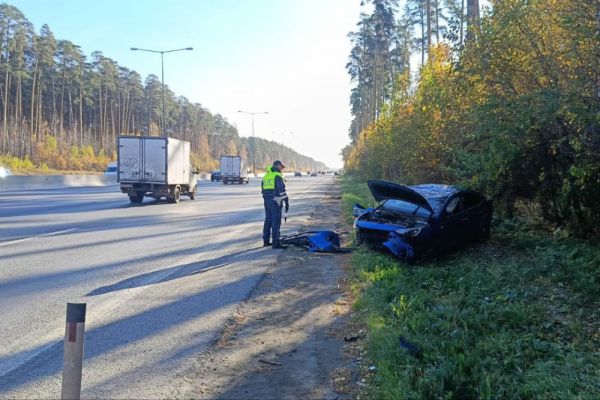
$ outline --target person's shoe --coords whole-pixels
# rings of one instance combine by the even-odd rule
[[[272,243],[268,241],[264,241],[263,243],[263,247],[267,247],[272,245]]]
[[[280,243],[275,243],[277,244],[273,244],[272,248],[275,249],[285,249],[288,247],[284,245],[283,245]]]

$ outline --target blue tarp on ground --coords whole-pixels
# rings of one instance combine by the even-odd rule
[[[315,231],[310,231],[281,237],[281,244],[296,245],[305,247],[312,252],[334,252],[347,251],[341,248],[339,236],[338,232],[327,230],[313,230]]]

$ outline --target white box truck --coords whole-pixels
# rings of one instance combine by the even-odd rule
[[[220,167],[221,177],[224,184],[233,183],[237,183],[241,184],[245,183],[249,183],[249,179],[247,167],[246,159],[239,156],[220,156]]]
[[[197,180],[190,163],[190,142],[167,137],[131,136],[120,135],[118,139],[118,159],[117,180],[120,184],[121,192],[128,194],[131,203],[141,203],[146,196],[158,199],[164,197],[170,202],[175,203],[179,202],[181,195],[186,195],[194,201],[197,193]]]

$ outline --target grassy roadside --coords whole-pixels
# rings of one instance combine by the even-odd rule
[[[404,266],[386,255],[363,250],[355,252],[351,258],[353,289],[357,299],[355,305],[358,317],[369,333],[366,346],[370,360],[376,368],[370,380],[368,398],[483,399],[531,399],[600,398],[600,250],[597,246],[565,238],[550,237],[545,233],[528,231],[517,225],[506,222],[494,227],[491,239],[487,242],[426,263]],[[357,201],[369,206],[373,202],[366,185],[346,176],[342,180],[342,203],[346,217],[350,222],[352,204]]]

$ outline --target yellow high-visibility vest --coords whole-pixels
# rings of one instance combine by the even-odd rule
[[[267,172],[263,178],[263,184],[262,186],[263,190],[274,190],[275,188],[275,180],[277,176],[281,177],[283,180],[283,176],[280,172],[276,172],[269,170],[267,170]]]

